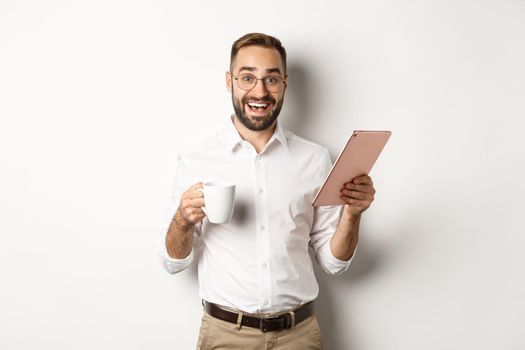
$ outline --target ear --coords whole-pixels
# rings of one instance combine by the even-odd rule
[[[226,85],[227,91],[231,93],[231,87],[232,81],[230,72],[226,71],[225,81]]]
[[[284,78],[285,88],[284,86],[284,90],[285,92],[288,86],[288,75],[286,74]]]

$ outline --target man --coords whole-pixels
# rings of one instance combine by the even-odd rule
[[[174,198],[179,203],[168,230],[161,240],[162,263],[168,272],[176,273],[186,268],[195,259],[198,265],[199,291],[205,307],[197,349],[269,349],[276,345],[280,349],[322,349],[321,336],[313,310],[313,302],[319,291],[308,250],[312,249],[318,263],[330,274],[338,275],[348,268],[357,244],[360,217],[373,201],[375,192],[371,178],[367,176],[350,179],[341,190],[341,196],[346,204],[342,207],[312,207],[311,202],[332,164],[326,149],[284,130],[277,121],[287,87],[286,52],[278,39],[264,34],[250,33],[234,42],[231,53],[230,71],[226,73],[226,86],[232,97],[234,112],[224,130],[178,157],[177,163]],[[221,180],[237,184],[233,218],[227,224],[211,224],[203,211],[202,181]]]

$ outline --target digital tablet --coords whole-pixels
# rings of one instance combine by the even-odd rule
[[[364,175],[368,175],[391,135],[391,131],[369,131],[355,130],[337,159],[319,191],[311,204],[315,206],[334,205],[340,205],[345,204],[340,197],[343,185],[358,176]]]

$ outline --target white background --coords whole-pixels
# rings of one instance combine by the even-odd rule
[[[0,9],[0,349],[194,349],[201,312],[194,267],[175,276],[165,273],[157,259],[157,240],[169,214],[175,155],[179,149],[213,132],[233,110],[223,82],[232,42],[246,32],[260,31],[280,37],[288,51],[290,83],[280,121],[297,134],[327,146],[335,158],[353,129],[389,129],[394,133],[372,174],[378,197],[363,219],[359,250],[351,269],[341,277],[330,277],[317,270],[321,288],[318,312],[327,350],[525,349],[524,165],[525,153],[525,0],[388,1],[195,1],[182,4],[175,1],[1,1]]]

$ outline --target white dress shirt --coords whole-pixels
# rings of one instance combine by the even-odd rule
[[[185,259],[173,259],[168,255],[165,244],[165,231],[160,236],[160,255],[163,266],[170,274],[185,270],[194,259],[198,265],[199,292],[201,298],[210,302],[252,313],[278,312],[288,310],[315,299],[319,290],[308,249],[312,248],[315,258],[326,272],[336,275],[346,271],[351,261],[342,261],[333,256],[330,247],[330,239],[335,232],[341,213],[341,206],[313,207],[311,203],[331,167],[329,152],[324,148],[284,130],[278,122],[273,135],[263,150],[258,154],[253,146],[242,139],[231,121],[228,126],[199,145],[177,156],[175,182],[173,194],[174,210],[178,207],[181,194],[196,182],[221,181],[236,183],[235,205],[232,219],[227,224],[212,224],[205,217],[195,228],[192,251]]]

